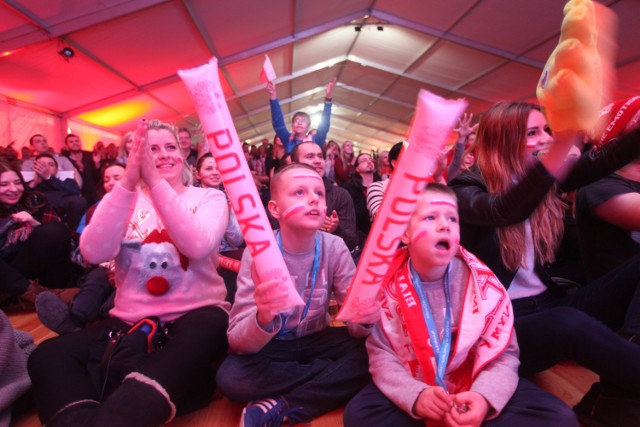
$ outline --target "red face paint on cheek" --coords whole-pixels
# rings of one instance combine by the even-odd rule
[[[421,239],[428,236],[429,235],[429,231],[425,228],[418,230],[414,235],[412,239],[412,242],[414,243],[418,242]]]
[[[298,214],[299,213],[304,210],[304,205],[302,204],[294,204],[282,212],[283,219],[288,219],[294,215]]]

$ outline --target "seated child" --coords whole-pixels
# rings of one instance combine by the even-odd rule
[[[576,417],[563,402],[527,381],[518,378],[519,352],[513,325],[512,307],[506,291],[492,272],[474,256],[459,246],[460,237],[456,197],[452,190],[440,184],[430,184],[420,198],[402,240],[408,246],[397,251],[383,286],[384,291],[380,323],[374,327],[367,343],[373,382],[364,388],[347,406],[344,417],[345,426],[418,426],[422,425],[473,426],[578,426]]]
[[[287,130],[282,111],[277,96],[275,83],[271,82],[267,83],[267,90],[270,95],[270,105],[272,117],[272,122],[274,130],[284,145],[285,153],[289,154],[295,146],[306,140],[310,139],[321,147],[324,145],[330,126],[333,88],[336,82],[336,77],[327,86],[324,107],[319,127],[312,135],[310,131],[311,121],[309,114],[302,112],[296,112],[292,118],[292,128],[291,133]]]
[[[347,403],[369,380],[366,350],[364,346],[364,336],[368,335],[371,324],[379,319],[379,308],[374,306],[360,313],[355,322],[349,322],[346,327],[328,327],[331,320],[328,310],[332,291],[339,305],[343,301],[355,270],[349,251],[340,237],[319,231],[326,215],[325,190],[321,176],[307,164],[293,163],[275,172],[271,182],[271,199],[268,204],[269,211],[281,224],[276,236],[291,278],[306,305],[278,314],[286,307],[287,293],[278,279],[258,282],[249,251],[244,252],[238,279],[235,303],[231,310],[228,337],[232,352],[220,367],[217,376],[217,386],[222,393],[233,400],[252,401],[243,411],[241,426],[280,426],[285,419],[300,421],[303,412],[314,418]]]

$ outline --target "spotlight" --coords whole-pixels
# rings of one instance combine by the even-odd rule
[[[362,30],[362,26],[358,25],[359,26],[355,26],[354,29],[357,32],[361,32]]]
[[[377,31],[382,32],[380,31],[384,31],[384,27],[382,25],[378,25],[377,27]]]
[[[71,59],[75,57],[75,52],[72,48],[68,47],[63,47],[58,53],[62,58],[68,62]]]

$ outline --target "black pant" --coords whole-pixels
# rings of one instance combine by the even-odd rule
[[[352,338],[345,327],[329,327],[318,333],[291,340],[282,340],[272,339],[259,353],[247,355],[232,354],[227,357],[218,371],[217,382],[219,390],[232,400],[249,401],[270,398],[279,398],[285,401],[289,408],[301,407],[313,417],[321,415],[345,404],[371,379],[368,370],[368,359],[363,338]]]
[[[523,298],[513,301],[515,316],[515,328],[520,348],[520,374],[525,375],[547,369],[564,360],[572,360],[600,375],[604,379],[626,389],[640,393],[640,346],[623,339],[607,326],[585,312],[569,306],[557,306],[557,299],[546,293],[535,297]]]
[[[100,322],[78,332],[53,338],[42,343],[32,354],[28,362],[29,373],[33,383],[33,388],[37,409],[42,423],[46,422],[58,411],[71,403],[88,399],[99,401],[100,391],[92,379],[87,367],[95,350],[95,346],[104,341],[104,335],[113,330],[128,329],[130,326],[118,319],[112,318]],[[151,353],[140,362],[135,371],[155,380],[166,390],[180,412],[180,402],[194,384],[198,384],[203,371],[210,367],[213,360],[220,360],[225,356],[227,349],[226,331],[228,324],[228,313],[217,307],[209,306],[193,310],[171,323],[172,337],[164,347]],[[154,408],[141,408],[151,412]]]
[[[543,390],[526,380],[520,379],[514,394],[498,417],[481,423],[487,427],[537,427],[541,426],[550,427],[578,427],[578,422],[571,409],[558,398]],[[424,420],[413,418],[391,402],[373,383],[369,383],[347,406],[344,415],[344,427],[378,426],[383,427],[425,427]]]
[[[70,232],[64,224],[57,222],[47,222],[35,227],[29,237],[24,242],[20,243],[17,252],[0,259],[0,291],[15,295],[21,295],[26,289],[30,280],[37,279],[41,285],[51,288],[64,288],[68,286],[72,271],[72,264],[70,260]]]

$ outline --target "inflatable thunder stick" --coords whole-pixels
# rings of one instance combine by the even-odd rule
[[[424,189],[441,151],[454,125],[467,106],[467,102],[463,100],[446,100],[425,90],[421,90],[418,96],[416,111],[408,139],[409,144],[401,157],[388,185],[381,207],[373,224],[345,302],[337,316],[338,320],[349,320],[357,315],[359,308],[369,306],[376,298],[383,280],[388,271],[389,265],[416,205],[419,196]]]
[[[213,58],[208,64],[188,70],[179,70],[178,74],[187,87],[196,107],[214,158],[249,251],[251,253],[259,280],[265,281],[279,278],[289,289],[289,308],[304,304],[292,281],[273,233],[241,147],[239,139],[225,100],[219,79],[217,58]]]
[[[235,272],[239,272],[241,264],[242,263],[238,260],[221,255],[219,255],[219,266],[228,270]]]

